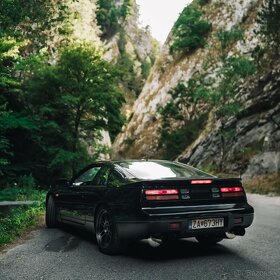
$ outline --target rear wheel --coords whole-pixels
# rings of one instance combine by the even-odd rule
[[[97,243],[100,251],[105,254],[112,255],[120,253],[124,248],[124,246],[123,242],[119,239],[116,224],[114,218],[111,212],[107,207],[104,206],[99,209],[97,216],[95,229]]]
[[[205,245],[214,245],[222,241],[224,239],[221,237],[205,236],[198,236],[200,237],[196,237],[197,241],[202,244]]]
[[[55,203],[51,195],[48,199],[46,207],[46,213],[45,217],[46,225],[48,228],[53,228],[57,226],[57,212]]]

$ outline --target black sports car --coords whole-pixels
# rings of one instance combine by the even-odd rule
[[[221,179],[203,172],[190,166],[177,162],[154,160],[125,160],[121,161],[99,162],[89,165],[70,181],[52,188],[48,193],[46,199],[46,223],[48,227],[54,227],[61,223],[82,226],[95,233],[100,251],[107,254],[114,254],[119,252],[127,242],[152,237],[166,241],[178,238],[196,237],[198,241],[207,244],[214,244],[225,238],[231,238],[236,235],[243,236],[246,228],[252,224],[254,216],[254,210],[247,202],[246,196],[240,179]]]

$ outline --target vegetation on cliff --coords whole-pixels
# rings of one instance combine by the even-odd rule
[[[174,39],[170,48],[170,52],[173,53],[177,51],[182,51],[185,53],[190,53],[198,48],[204,47],[206,44],[208,35],[211,31],[212,27],[211,23],[201,18],[203,14],[200,8],[193,3],[186,7],[180,15],[173,28],[173,35]]]

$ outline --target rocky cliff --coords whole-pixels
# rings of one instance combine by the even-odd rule
[[[243,30],[243,36],[231,43],[225,54],[226,58],[239,55],[252,60],[257,50],[262,50],[262,58],[258,57],[254,62],[258,66],[255,74],[246,79],[240,78],[239,84],[235,90],[235,98],[240,101],[242,108],[239,113],[234,116],[227,118],[226,122],[218,118],[213,117],[213,107],[207,111],[207,107],[203,106],[203,102],[194,108],[191,100],[187,106],[192,109],[186,111],[184,119],[191,121],[192,110],[208,112],[206,121],[198,124],[196,128],[199,132],[194,141],[188,141],[189,135],[183,135],[181,149],[176,155],[179,160],[201,167],[211,169],[221,164],[221,158],[224,162],[224,170],[230,172],[255,173],[249,165],[257,161],[266,161],[268,157],[263,154],[268,151],[274,153],[277,158],[279,148],[280,134],[280,63],[264,46],[263,38],[257,32],[260,28],[257,15],[261,8],[263,1],[257,0],[251,0],[245,1],[241,0],[231,1],[213,0],[211,1],[197,1],[205,3],[199,7],[203,13],[203,18],[211,23],[212,27],[205,46],[198,48],[191,52],[179,55],[171,54],[170,47],[174,41],[174,29],[171,33],[152,69],[141,94],[134,105],[129,124],[125,126],[113,145],[113,157],[130,158],[164,158],[160,144],[161,133],[164,129],[163,117],[159,112],[159,108],[166,106],[172,97],[170,93],[179,83],[186,83],[198,75],[202,75],[208,79],[219,80],[218,74],[221,67],[218,53],[217,33],[221,30],[229,31],[233,28]],[[224,153],[221,157],[221,125],[228,133],[224,145]],[[277,171],[280,163],[275,163],[269,172]],[[213,82],[209,87],[215,89],[217,83]],[[176,127],[177,123],[175,120],[171,125]],[[164,148],[172,150],[172,145]]]

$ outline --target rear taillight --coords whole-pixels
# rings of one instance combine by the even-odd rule
[[[165,190],[145,190],[146,200],[175,200],[179,199],[179,191],[176,189],[167,189]]]
[[[221,188],[220,189],[221,194],[222,192],[222,197],[235,197],[244,196],[244,191],[242,187],[223,187]]]

